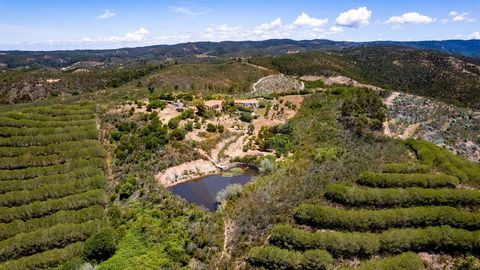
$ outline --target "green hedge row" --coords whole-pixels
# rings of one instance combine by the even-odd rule
[[[38,177],[25,180],[10,180],[0,181],[0,194],[12,191],[21,190],[32,190],[46,185],[57,184],[62,184],[66,183],[70,181],[78,180],[97,175],[104,175],[103,170],[93,167],[83,167],[64,174],[58,174],[43,176]]]
[[[77,210],[63,211],[59,211],[51,215],[40,218],[32,219],[26,221],[16,220],[9,223],[0,223],[0,241],[5,239],[21,233],[33,231],[38,229],[47,228],[51,227],[58,224],[77,223],[81,223],[85,222],[89,220],[99,219],[99,220],[104,218],[104,210],[102,206],[97,205]]]
[[[85,130],[81,132],[75,132],[60,134],[45,135],[31,136],[17,136],[5,138],[0,138],[0,146],[13,146],[17,147],[32,146],[39,146],[70,141],[89,140],[98,138],[98,130],[94,129],[89,130]]]
[[[427,188],[450,187],[454,187],[459,184],[459,179],[454,176],[443,174],[435,174],[413,173],[409,174],[395,173],[382,173],[368,172],[368,171],[360,174],[359,180],[357,182],[362,185],[374,187],[380,187],[384,188],[395,187],[422,187]]]
[[[59,164],[51,166],[41,167],[32,167],[23,169],[9,170],[0,170],[0,180],[17,180],[28,179],[43,176],[57,174],[66,173],[76,169],[88,167],[105,168],[105,162],[104,158],[91,158],[89,159],[79,159],[70,161],[63,164]]]
[[[323,270],[330,269],[333,262],[331,255],[326,250],[308,250],[304,252],[291,251],[273,246],[267,246],[265,247],[255,247],[250,250],[248,257],[248,262],[253,266],[258,267],[262,267],[266,269],[295,269],[302,270],[300,269]]]
[[[379,231],[391,228],[420,227],[447,225],[454,227],[472,230],[480,230],[480,213],[464,211],[452,207],[444,206],[419,207],[371,210],[349,210],[337,209],[333,207],[307,204],[302,204],[296,210],[294,216],[298,223],[310,225],[315,227],[339,230],[356,231]]]
[[[477,164],[464,158],[457,156],[450,152],[441,148],[433,143],[425,141],[419,141],[412,139],[407,139],[406,143],[414,150],[421,161],[425,164],[429,166],[435,165],[449,174],[457,176],[461,181],[468,181],[480,186],[480,166]]]
[[[83,105],[53,105],[49,106],[31,107],[25,108],[20,111],[23,113],[32,113],[49,115],[54,116],[58,116],[74,114],[91,114],[95,113],[96,104],[85,104]]]
[[[83,242],[77,242],[66,246],[67,247],[62,248],[52,249],[39,253],[29,256],[22,257],[16,260],[11,260],[7,261],[0,265],[0,270],[27,270],[48,269],[56,266],[68,260],[83,255]]]
[[[470,253],[476,253],[480,252],[480,231],[471,231],[460,229],[452,228],[448,226],[434,227],[429,227],[421,229],[391,229],[377,234],[373,233],[321,231],[312,233],[301,229],[294,228],[289,225],[275,225],[271,233],[270,243],[283,248],[299,250],[318,249],[326,250],[335,257],[349,257],[353,256],[368,257],[375,254],[392,254],[410,251],[423,251],[434,252],[457,253],[461,254]]]
[[[54,116],[44,114],[30,113],[23,113],[9,112],[7,113],[1,113],[0,116],[2,118],[9,118],[17,120],[22,120],[45,121],[45,122],[52,121],[69,121],[86,120],[95,118],[95,114],[92,113],[88,114],[74,114]]]
[[[28,204],[16,207],[0,207],[0,222],[7,223],[16,219],[25,220],[36,218],[52,214],[61,210],[75,210],[98,204],[103,205],[106,203],[104,189],[98,189],[96,190],[91,190],[86,192],[65,197],[58,199],[52,199],[44,201],[38,201]]]
[[[341,268],[338,270],[421,270],[425,269],[424,263],[420,256],[412,252],[407,252],[396,256],[393,256],[380,259],[374,259],[361,263],[356,267]]]
[[[22,205],[36,201],[44,201],[50,199],[55,199],[64,197],[79,193],[85,192],[92,189],[96,189],[105,188],[107,181],[103,175],[98,175],[89,178],[69,181],[62,184],[52,184],[46,185],[34,190],[29,190],[13,191],[6,193],[0,195],[0,207],[13,207]]]
[[[54,154],[48,155],[30,156],[32,155],[26,154],[21,156],[11,157],[4,157],[0,158],[0,169],[18,169],[31,167],[44,166],[49,166],[57,164],[65,163],[65,162],[77,159],[95,158],[100,157],[105,157],[106,152],[102,145],[98,144],[96,146],[85,148],[79,148],[68,150]]]
[[[19,156],[27,154],[32,155],[48,155],[67,151],[68,150],[74,150],[80,148],[84,148],[95,147],[101,144],[98,140],[84,140],[82,141],[72,141],[64,142],[56,144],[51,144],[43,146],[18,147],[0,147],[0,157],[12,157]]]
[[[95,125],[90,125],[77,127],[79,126],[56,127],[30,128],[12,127],[5,127],[7,126],[0,127],[0,137],[23,136],[35,136],[40,135],[59,134],[75,132],[79,132],[87,130],[96,129]]]
[[[388,173],[427,173],[431,170],[429,166],[425,164],[411,163],[388,163],[390,164],[386,164],[383,170],[383,172]]]
[[[480,205],[480,191],[476,190],[452,189],[435,189],[413,188],[407,188],[403,189],[397,188],[371,188],[357,187],[336,184],[328,186],[325,195],[327,199],[346,205],[362,207],[368,206],[371,207],[389,207],[404,206],[427,205],[447,205],[454,206],[459,205],[472,206],[476,206]]]
[[[11,118],[5,117],[0,117],[0,126],[23,127],[55,127],[78,126],[90,126],[95,123],[95,119],[80,120],[72,121],[39,121],[24,119],[20,120],[16,120]]]
[[[91,220],[84,223],[78,224],[61,224],[45,229],[41,229],[27,233],[22,233],[6,240],[0,241],[0,261],[4,261],[45,251],[54,248],[60,248],[72,243],[85,240],[105,225],[105,222],[101,220]]]

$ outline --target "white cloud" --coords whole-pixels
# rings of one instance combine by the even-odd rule
[[[150,33],[149,32],[146,28],[142,27],[135,31],[126,33],[126,34],[122,36],[118,36],[102,37],[95,39],[86,38],[82,39],[85,41],[92,42],[140,42],[146,41],[146,40]]]
[[[211,11],[210,9],[198,8],[191,8],[183,6],[169,6],[169,9],[175,13],[182,15],[180,16],[189,17],[194,17],[207,14],[207,13]]]
[[[469,39],[480,39],[480,31],[475,31],[477,32],[474,32],[466,37]]]
[[[320,27],[328,22],[328,18],[322,19],[315,18],[310,16],[304,12],[302,12],[301,15],[299,15],[293,23],[294,26],[301,26],[316,27]]]
[[[265,23],[261,24],[255,27],[254,26],[253,33],[258,34],[263,34],[266,32],[268,32],[282,27],[282,22],[280,18],[278,18],[272,21],[273,22]]]
[[[330,27],[328,31],[324,33],[327,34],[335,34],[344,32],[344,29],[341,27],[337,26],[334,26]]]
[[[449,14],[450,17],[452,17],[451,20],[453,22],[474,22],[475,20],[475,19],[468,17],[469,13],[467,12],[460,13],[456,11],[451,11]]]
[[[347,11],[342,13],[338,16],[336,20],[336,24],[339,26],[358,28],[362,26],[366,26],[369,24],[369,20],[372,14],[372,11],[368,9],[368,8],[364,6],[365,7],[360,7],[356,9],[351,9]]]
[[[436,19],[427,16],[419,13],[417,12],[408,12],[398,16],[393,16],[388,19],[388,20],[384,22],[388,24],[398,25],[407,23],[422,24],[427,24],[436,21]]]
[[[101,15],[97,16],[97,19],[108,19],[116,16],[116,13],[108,9],[103,11],[105,12]]]

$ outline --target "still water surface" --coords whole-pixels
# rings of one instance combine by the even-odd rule
[[[215,200],[216,194],[230,184],[239,184],[243,185],[252,180],[252,177],[257,174],[256,170],[250,169],[245,169],[242,174],[231,176],[225,176],[216,174],[203,177],[196,180],[179,184],[170,189],[172,193],[178,195],[188,201],[205,207],[210,210],[215,210],[217,205]]]

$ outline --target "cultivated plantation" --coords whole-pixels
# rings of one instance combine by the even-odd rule
[[[0,113],[0,269],[43,269],[54,267],[75,257],[95,256],[84,242],[101,230],[106,223],[104,213],[106,178],[104,173],[105,161],[105,151],[98,139],[99,135],[96,127],[95,104],[34,106],[23,109]]]

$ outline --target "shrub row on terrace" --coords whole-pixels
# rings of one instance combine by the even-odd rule
[[[98,230],[105,225],[105,222],[100,220],[92,220],[79,224],[59,224],[47,229],[41,229],[26,233],[22,233],[8,239],[0,241],[0,261],[4,261],[17,258],[24,256],[33,254],[54,248],[63,247],[74,242],[83,241]]]
[[[251,265],[268,269],[298,269],[325,270],[330,269],[333,262],[331,255],[326,250],[308,250],[304,252],[300,252],[283,249],[273,246],[267,246],[265,247],[255,247],[250,250],[248,260]]]
[[[82,141],[70,141],[42,146],[17,147],[0,147],[0,157],[13,157],[28,154],[33,156],[38,155],[48,155],[67,151],[68,150],[74,150],[80,148],[85,148],[96,147],[100,146],[99,140],[84,140]]]
[[[0,264],[0,270],[27,270],[48,269],[51,267],[57,266],[58,264],[68,260],[75,257],[81,256],[83,252],[83,242],[77,242],[72,244],[68,245],[63,248],[58,248],[52,249],[39,253],[30,256],[26,256],[19,258],[15,260],[10,260]]]
[[[61,210],[75,210],[94,205],[101,205],[105,204],[105,194],[103,189],[97,189],[95,190],[91,190],[86,192],[68,196],[58,199],[51,199],[44,201],[38,201],[28,204],[16,207],[0,207],[0,222],[7,223],[16,219],[25,220],[46,216]]]
[[[19,220],[15,220],[9,223],[0,223],[0,240],[2,240],[20,233],[32,231],[39,229],[46,228],[59,224],[76,223],[81,223],[85,222],[89,220],[98,219],[102,219],[104,216],[104,210],[102,206],[97,205],[89,207],[78,210],[59,211],[51,215],[46,216],[41,218],[32,219],[25,221]]]
[[[450,187],[454,187],[459,184],[459,180],[457,177],[444,174],[432,174],[414,173],[410,174],[394,173],[384,173],[366,172],[361,173],[359,178],[358,183],[365,186],[378,187],[384,188],[395,187],[422,187],[427,188]]]
[[[72,121],[39,121],[24,119],[18,120],[6,117],[0,117],[0,126],[21,127],[56,127],[79,126],[89,126],[95,123],[95,119],[78,120]]]
[[[74,132],[68,133],[47,135],[31,136],[17,136],[5,138],[0,138],[0,146],[14,146],[18,147],[27,146],[38,146],[47,145],[55,143],[59,143],[69,141],[90,140],[98,138],[98,132],[95,128],[90,130],[86,130],[79,132]]]
[[[404,206],[427,205],[448,205],[453,206],[457,205],[468,206],[476,206],[480,205],[480,191],[474,190],[452,189],[435,189],[413,188],[396,189],[390,188],[380,189],[382,188],[371,188],[357,187],[334,184],[328,186],[325,196],[328,199],[345,205],[361,207],[395,207]]]
[[[348,257],[353,256],[368,257],[377,254],[392,254],[410,251],[421,251],[455,253],[478,253],[480,250],[480,231],[470,231],[454,228],[448,226],[434,227],[428,227],[420,229],[392,229],[376,234],[374,233],[321,231],[312,233],[304,230],[295,228],[289,225],[276,225],[272,230],[270,243],[283,248],[299,250],[318,249],[326,250],[335,257]]]
[[[429,166],[436,165],[444,171],[452,175],[456,176],[462,181],[468,181],[477,185],[480,185],[480,166],[473,162],[455,155],[430,142],[424,141],[419,141],[412,139],[407,139],[407,145],[411,147],[416,153],[420,160],[425,164]]]
[[[91,158],[89,159],[80,159],[74,160],[61,164],[51,166],[41,167],[32,167],[23,169],[9,170],[0,170],[0,180],[17,180],[28,179],[36,177],[57,174],[66,173],[72,170],[82,168],[88,167],[97,168],[105,168],[105,160],[102,158]]]
[[[94,124],[90,124],[92,125],[80,126],[54,127],[45,127],[39,128],[35,127],[33,128],[29,127],[25,128],[19,127],[0,127],[0,137],[23,136],[35,136],[40,135],[59,134],[75,132],[79,132],[96,128]]]
[[[30,113],[43,114],[53,116],[59,116],[68,115],[75,114],[73,115],[84,114],[93,114],[95,111],[95,104],[86,104],[84,105],[69,105],[71,106],[59,105],[46,106],[36,107],[31,107],[25,108],[20,111],[23,113]]]
[[[0,169],[15,169],[32,167],[43,166],[48,166],[58,164],[77,159],[90,158],[101,157],[105,157],[106,153],[103,147],[99,144],[93,147],[83,148],[78,148],[65,151],[49,155],[31,156],[27,154],[21,156],[11,157],[6,157],[0,158]]]
[[[383,172],[388,173],[402,173],[406,174],[411,173],[428,173],[430,169],[429,165],[414,163],[388,163],[390,164],[386,164],[383,170]]]
[[[73,121],[93,119],[95,116],[93,113],[89,114],[74,114],[66,115],[52,116],[43,114],[29,113],[20,113],[10,112],[8,113],[4,113],[0,114],[1,119],[2,118],[9,118],[17,120],[23,120],[44,121],[44,122],[51,121]]]
[[[103,175],[104,173],[101,169],[93,167],[83,167],[64,174],[56,174],[38,177],[25,180],[8,180],[0,181],[0,194],[12,191],[19,190],[29,190],[36,189],[43,186],[47,185],[58,184],[63,184],[72,181],[84,179],[90,177],[97,175]]]
[[[395,256],[386,257],[381,259],[374,259],[360,263],[357,267],[349,267],[341,268],[338,270],[421,270],[425,269],[424,263],[420,256],[412,252],[406,252],[399,255]]]
[[[0,195],[0,206],[9,207],[17,206],[37,201],[44,201],[48,199],[53,199],[60,198],[78,193],[85,192],[92,189],[96,189],[105,188],[106,180],[103,175],[99,175],[88,178],[70,181],[62,184],[52,184],[43,186],[37,189],[31,190],[12,191]]]
[[[294,217],[299,224],[306,224],[314,227],[338,230],[357,231],[379,231],[386,230],[390,228],[421,227],[445,225],[472,230],[480,230],[480,213],[460,210],[452,207],[444,206],[436,206],[369,210],[349,210],[337,209],[333,207],[307,204],[303,204],[296,209]]]

